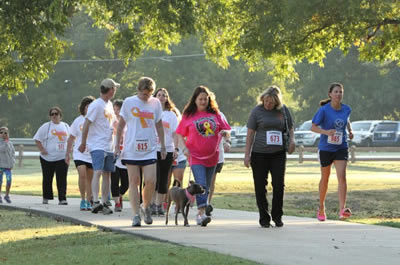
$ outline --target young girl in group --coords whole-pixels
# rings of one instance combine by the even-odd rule
[[[9,141],[8,128],[6,127],[1,127],[0,130],[0,203],[2,203],[1,191],[2,187],[3,175],[4,173],[6,177],[6,191],[4,199],[7,203],[11,203],[10,196],[9,196],[12,180],[12,173],[11,171],[14,166],[15,162],[15,150],[13,145],[11,141]]]

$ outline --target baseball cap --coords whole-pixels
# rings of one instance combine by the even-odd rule
[[[114,87],[119,88],[120,86],[121,85],[113,80],[113,79],[108,78],[104,79],[101,83],[101,87],[102,86],[106,88],[112,88]]]

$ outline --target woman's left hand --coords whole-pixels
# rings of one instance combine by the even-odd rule
[[[348,135],[350,140],[352,140],[354,136],[351,130]]]
[[[225,152],[229,152],[230,150],[231,145],[227,142],[225,142],[223,143],[224,151]]]
[[[289,147],[288,150],[288,154],[292,154],[295,150],[296,145],[295,145],[294,141],[290,141]]]

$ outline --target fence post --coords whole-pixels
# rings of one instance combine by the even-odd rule
[[[350,148],[351,163],[355,163],[356,159],[355,150],[356,152],[356,146],[354,145],[353,144]]]
[[[304,146],[302,145],[300,145],[298,149],[299,155],[299,163],[303,163],[304,159]]]
[[[21,143],[19,146],[18,164],[18,165],[20,169],[23,165],[22,163],[23,155],[23,151],[24,147]]]

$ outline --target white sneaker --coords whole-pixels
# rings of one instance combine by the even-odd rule
[[[203,215],[202,216],[198,215],[197,215],[196,219],[197,223],[197,225],[200,225],[206,227],[204,226],[208,226],[206,225],[211,222],[211,218],[209,216]]]

